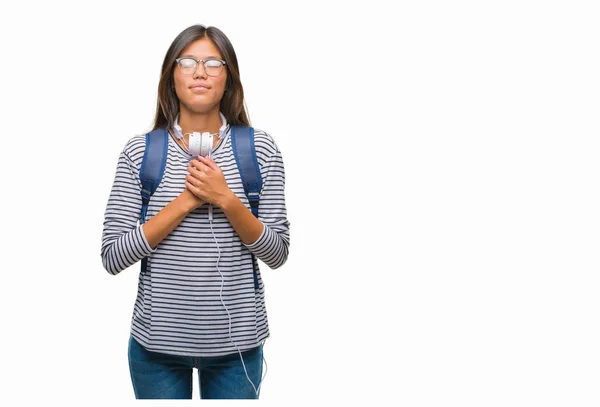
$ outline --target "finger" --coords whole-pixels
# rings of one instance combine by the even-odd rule
[[[186,181],[185,180],[185,184],[184,182],[186,189],[187,189],[196,197],[198,197],[197,190],[190,182]]]
[[[196,193],[197,190],[195,186],[188,181],[186,180],[184,183],[186,188],[192,192],[195,196],[197,196]]]
[[[190,162],[190,164],[193,168],[194,167],[199,170],[203,170],[207,168],[208,166],[204,163],[196,159],[192,159]]]
[[[191,165],[189,166],[188,166],[186,170],[192,175],[197,178],[204,176],[204,172],[198,169],[191,166]]]
[[[188,181],[185,181],[184,183],[187,189],[193,194],[197,197],[201,199],[204,199],[201,193],[201,190],[194,185]]]
[[[216,164],[210,157],[206,157],[198,156],[199,160],[203,163],[209,167],[214,170],[218,170],[218,166]]]
[[[198,188],[202,185],[202,180],[193,176],[194,175],[187,175],[186,177],[186,181]]]

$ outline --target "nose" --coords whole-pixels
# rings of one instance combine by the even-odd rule
[[[198,63],[198,64],[195,71],[193,77],[195,78],[193,79],[200,78],[205,78],[208,76],[207,74],[203,63]]]

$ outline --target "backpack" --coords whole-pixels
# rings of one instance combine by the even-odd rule
[[[258,211],[260,192],[262,185],[262,179],[255,150],[254,137],[254,128],[245,126],[230,126],[230,133],[232,149],[242,182],[245,194],[248,199],[253,215],[258,218]],[[167,130],[160,128],[146,134],[146,146],[139,174],[142,187],[142,207],[140,215],[140,224],[144,223],[149,202],[152,195],[160,184],[166,166],[169,134]],[[254,277],[254,287],[258,290],[257,264],[254,254],[252,254]],[[142,260],[142,272],[146,271],[147,257]]]

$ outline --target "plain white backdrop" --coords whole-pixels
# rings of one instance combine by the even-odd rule
[[[275,405],[364,403],[411,406],[599,405],[599,270],[598,113],[600,106],[599,14],[592,1],[524,1],[316,2],[208,1],[67,3],[59,1],[0,6],[3,159],[1,284],[3,373],[2,399],[13,404],[123,404],[134,399],[127,362],[127,343],[139,269],[136,264],[114,278],[101,267],[100,248],[103,217],[119,153],[129,138],[152,128],[160,69],[166,50],[177,34],[192,24],[214,25],[226,33],[236,49],[252,125],[270,133],[279,145],[286,167],[286,196],[291,229],[290,257],[283,268],[273,271],[262,265],[271,335],[264,348],[269,370],[258,402]]]

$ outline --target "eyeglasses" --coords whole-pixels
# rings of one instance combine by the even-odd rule
[[[224,65],[226,65],[226,61],[217,59],[197,60],[191,57],[184,57],[175,59],[181,72],[185,75],[191,75],[195,73],[199,64],[202,63],[204,67],[205,72],[210,76],[218,76],[222,71]]]

